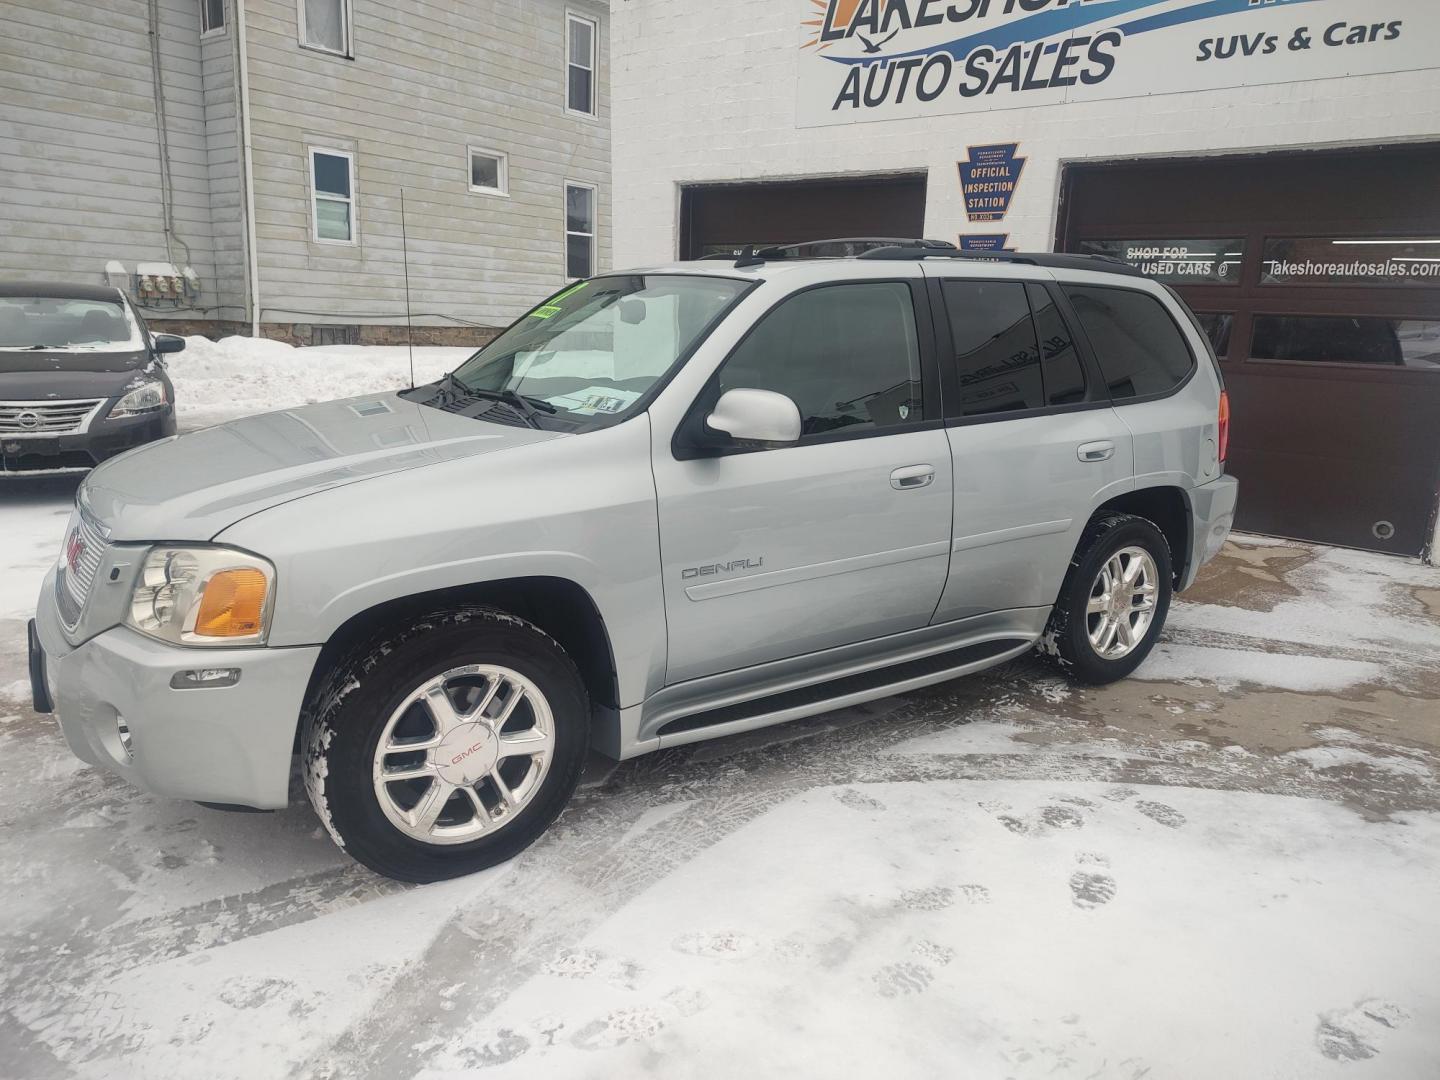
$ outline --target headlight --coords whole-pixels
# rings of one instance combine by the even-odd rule
[[[109,417],[119,417],[133,415],[158,409],[167,404],[168,396],[165,384],[159,380],[153,380],[144,383],[128,391],[110,410]]]
[[[239,551],[218,547],[185,548],[160,546],[148,552],[132,596],[126,623],[134,629],[161,640],[183,645],[212,646],[263,644],[267,635],[274,590],[274,568],[267,560]]]

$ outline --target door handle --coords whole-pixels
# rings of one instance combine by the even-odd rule
[[[1083,462],[1095,462],[1104,461],[1112,458],[1115,452],[1115,443],[1108,441],[1101,441],[1082,444],[1077,448],[1078,459]]]
[[[890,475],[890,482],[892,487],[898,490],[908,490],[926,487],[933,482],[935,471],[932,465],[923,464],[894,469]]]

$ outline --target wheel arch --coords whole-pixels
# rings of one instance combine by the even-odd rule
[[[440,609],[478,604],[490,605],[527,620],[556,640],[575,664],[590,696],[594,721],[617,717],[620,699],[617,670],[610,636],[602,615],[589,591],[573,580],[559,576],[535,575],[464,584],[424,591],[379,602],[351,615],[328,636],[316,661],[304,699],[307,709],[333,664],[386,627]]]
[[[1114,497],[1096,507],[1089,520],[1093,520],[1108,513],[1127,513],[1150,520],[1161,530],[1170,548],[1174,585],[1177,592],[1190,580],[1188,571],[1193,554],[1193,511],[1189,497],[1183,488],[1173,485],[1158,485],[1133,490]]]

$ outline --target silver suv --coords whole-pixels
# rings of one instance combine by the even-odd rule
[[[45,582],[30,640],[35,707],[55,711],[76,754],[157,793],[232,807],[283,808],[296,751],[312,803],[337,843],[371,869],[402,880],[429,881],[471,872],[517,854],[544,831],[570,798],[589,747],[616,758],[757,728],[976,672],[1038,647],[1078,681],[1101,685],[1133,672],[1160,634],[1173,592],[1185,588],[1228,536],[1238,487],[1223,473],[1229,409],[1206,336],[1168,288],[1107,260],[1051,255],[975,259],[914,243],[828,260],[781,250],[597,276],[556,293],[439,383],[252,417],[136,450],[106,463],[84,482],[58,564]]]

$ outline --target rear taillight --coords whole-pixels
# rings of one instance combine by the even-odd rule
[[[1219,401],[1218,420],[1218,458],[1220,463],[1224,464],[1227,458],[1230,427],[1230,403],[1228,395],[1228,391],[1222,390]]]

